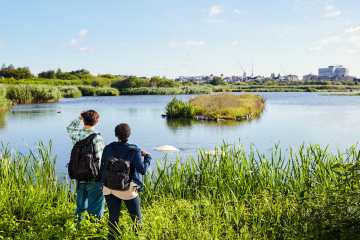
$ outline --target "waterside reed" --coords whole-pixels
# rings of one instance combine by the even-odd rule
[[[22,103],[35,103],[48,102],[57,101],[61,99],[61,94],[60,90],[56,87],[55,86],[41,85],[36,85],[30,84],[28,85],[5,85],[6,91],[6,98],[14,102],[19,104]]]
[[[206,153],[203,149],[199,149],[197,154],[183,158],[156,160],[157,167],[144,177],[145,189],[141,197],[144,226],[142,232],[134,233],[131,220],[124,207],[119,224],[121,239],[192,239],[353,239],[360,235],[359,205],[360,199],[358,187],[360,151],[354,146],[343,153],[338,152],[333,154],[317,145],[301,146],[297,149],[282,150],[278,144],[266,153],[260,153],[252,144],[249,152],[240,145],[229,145],[225,143],[212,154]],[[0,204],[0,236],[5,238],[48,239],[71,239],[83,237],[95,237],[102,240],[107,235],[106,222],[108,214],[97,224],[86,220],[77,228],[73,218],[75,203],[68,180],[59,180],[55,172],[55,159],[50,158],[51,149],[40,143],[37,147],[38,153],[31,152],[29,156],[11,152],[7,146],[2,146],[0,164],[0,183],[5,187],[0,189],[2,200]]]

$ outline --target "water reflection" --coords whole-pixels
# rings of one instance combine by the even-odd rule
[[[0,111],[0,127],[1,129],[6,127],[6,111]]]
[[[168,128],[174,131],[183,130],[190,130],[195,125],[202,125],[205,127],[219,128],[230,129],[236,129],[245,124],[248,124],[254,121],[259,121],[261,117],[261,114],[260,114],[249,120],[245,121],[241,121],[229,120],[217,122],[213,121],[209,121],[197,120],[186,118],[168,118],[166,119],[166,123]]]

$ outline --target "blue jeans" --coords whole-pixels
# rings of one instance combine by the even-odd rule
[[[135,229],[137,224],[141,225],[142,223],[142,216],[140,207],[140,203],[139,196],[135,197],[134,199],[128,200],[123,200],[111,194],[109,195],[105,195],[105,197],[109,211],[109,222],[108,224],[109,230],[111,234],[110,239],[114,239],[116,238],[112,235],[118,235],[117,226],[119,219],[121,209],[122,201],[124,201],[129,213],[132,220],[135,224]]]
[[[99,220],[103,215],[104,211],[104,207],[105,201],[102,190],[102,185],[99,181],[95,183],[80,183],[76,184],[78,185],[76,189],[77,194],[76,205],[77,207],[74,215],[80,219],[82,214],[86,211],[87,211],[89,215],[91,215],[96,216]]]

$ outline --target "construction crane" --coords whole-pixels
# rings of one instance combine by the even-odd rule
[[[285,77],[285,73],[284,70],[282,66],[282,64],[280,64],[284,75]]]
[[[254,65],[254,60],[252,63],[252,79],[254,77],[253,73]]]
[[[246,77],[246,73],[244,69],[242,67],[238,60],[237,61],[239,65],[243,71],[243,77]]]

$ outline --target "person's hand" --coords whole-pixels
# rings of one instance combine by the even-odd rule
[[[144,156],[147,154],[150,154],[148,152],[142,151],[141,150],[141,155]]]
[[[80,119],[83,119],[82,115],[81,117],[80,115]]]

